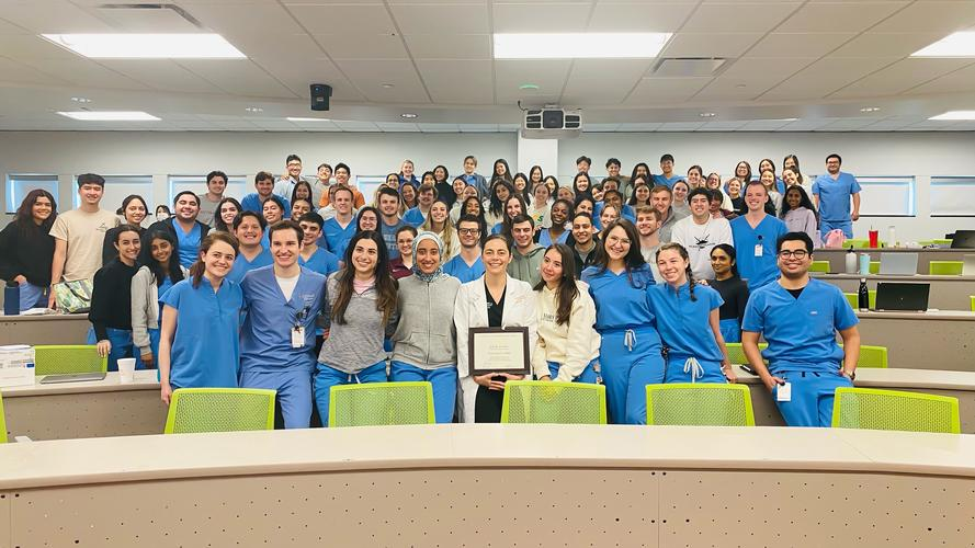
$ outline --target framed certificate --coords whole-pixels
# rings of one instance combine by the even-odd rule
[[[469,333],[468,351],[471,375],[478,376],[493,373],[507,373],[515,375],[529,375],[531,370],[528,331],[528,327],[508,327],[506,328],[470,328]]]

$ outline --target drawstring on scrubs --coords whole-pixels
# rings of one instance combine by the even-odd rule
[[[632,352],[633,348],[637,341],[636,335],[635,331],[631,329],[626,329],[624,336],[624,345],[627,347],[628,351]]]
[[[683,370],[684,374],[690,373],[692,383],[696,383],[696,379],[704,376],[704,372],[703,368],[696,358],[690,356],[685,362]]]

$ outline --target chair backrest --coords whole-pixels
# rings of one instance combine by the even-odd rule
[[[189,388],[178,389],[173,393],[164,433],[169,434],[228,432],[262,430],[272,430],[274,426],[274,415],[276,390],[229,388]]]
[[[838,428],[871,429],[915,432],[960,433],[959,404],[957,398],[904,391],[844,387],[836,389],[834,402],[832,426]]]
[[[96,345],[38,345],[33,347],[35,352],[35,376],[86,373],[107,372],[108,357],[99,357]]]
[[[858,368],[888,368],[888,348],[883,346],[860,345],[860,353],[857,365]],[[838,345],[842,348],[844,345],[842,343]]]
[[[930,261],[929,266],[929,275],[961,275],[963,272],[964,261]]]
[[[971,311],[975,312],[975,296],[970,296],[971,304]]]
[[[830,261],[826,260],[822,261],[813,261],[809,270],[809,272],[830,273]]]
[[[2,395],[0,395],[0,444],[6,443],[8,439],[6,426],[5,421],[5,412],[4,414]]]
[[[680,383],[647,385],[647,425],[719,426],[754,426],[755,422],[749,389],[746,385],[699,383],[690,384]]]
[[[389,382],[334,386],[330,388],[328,427],[397,425],[434,424],[435,419],[432,386],[430,382]]]
[[[869,245],[869,239],[846,239],[844,242],[844,246],[847,250],[851,247],[858,249],[867,248]]]
[[[583,383],[538,381],[508,381],[505,386],[501,423],[568,424],[607,424],[607,417],[605,386]]]
[[[847,300],[851,307],[855,310],[857,310],[859,306],[858,298],[858,294],[854,293],[844,293]],[[877,290],[868,290],[868,304],[869,308],[874,309],[876,308],[876,300]]]
[[[726,346],[729,356],[730,363],[736,365],[741,365],[748,364],[749,362],[743,350],[742,343],[726,343]],[[768,343],[759,343],[758,345],[760,350],[764,350],[768,347]]]

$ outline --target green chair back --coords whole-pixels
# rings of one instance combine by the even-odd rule
[[[869,248],[869,239],[845,239],[843,248],[849,249],[851,247],[858,249]]]
[[[930,261],[929,266],[929,275],[961,275],[963,271],[963,261]]]
[[[727,351],[729,355],[730,363],[736,365],[744,365],[749,363],[749,362],[743,350],[742,343],[726,343]],[[760,350],[764,350],[768,347],[768,343],[759,343],[758,345]]]
[[[950,239],[934,239],[930,240],[924,240],[919,242],[920,245],[925,246],[937,245],[938,246],[950,246],[953,240]]]
[[[388,382],[335,386],[331,387],[330,394],[328,426],[334,427],[398,425],[435,424],[435,418],[432,387],[430,382]]]
[[[35,376],[107,372],[108,357],[99,357],[96,345],[38,345],[33,347],[35,352]]]
[[[585,383],[534,381],[507,381],[504,395],[501,423],[564,424],[607,424],[607,418],[605,386]]]
[[[850,305],[854,310],[858,310],[859,305],[858,298],[858,294],[854,293],[844,293]],[[877,290],[868,290],[868,304],[869,308],[874,309],[876,308],[876,300]]]
[[[859,359],[857,365],[858,368],[888,368],[888,348],[883,346],[879,346],[861,345]],[[842,348],[843,344],[838,345]]]
[[[971,304],[971,311],[975,312],[975,296],[970,296]]]
[[[275,404],[276,390],[229,388],[188,388],[177,390],[173,393],[164,433],[170,434],[229,432],[263,430],[272,430],[274,426]]]
[[[826,273],[830,273],[830,261],[813,261],[809,270],[811,272]]]
[[[0,395],[0,444],[7,443],[8,439],[6,426],[5,421],[5,412],[4,414],[2,395]]]
[[[959,404],[957,398],[901,391],[845,387],[836,389],[834,403],[832,423],[833,428],[848,428],[915,432],[960,433]]]
[[[754,426],[755,422],[749,389],[747,385],[700,383],[647,384],[647,425],[710,426]]]

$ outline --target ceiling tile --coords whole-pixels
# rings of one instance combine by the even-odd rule
[[[618,126],[617,131],[624,132],[645,132],[654,131],[664,124],[658,123],[623,123]]]
[[[939,32],[945,34],[967,29],[975,24],[975,1],[934,1],[918,2],[911,5],[885,20],[872,29],[872,32],[898,32],[907,33],[930,32]]]
[[[314,38],[331,58],[336,59],[406,59],[408,56],[400,36],[385,34],[378,34],[363,36],[354,36],[342,34],[332,34],[330,35],[315,35]]]
[[[21,59],[75,59],[80,57],[71,51],[56,45],[36,35],[0,35],[0,54],[10,58]]]
[[[3,19],[37,34],[50,33],[84,33],[111,32],[115,29],[106,22],[93,15],[90,10],[84,9],[64,0],[7,0],[2,3],[2,15]]]
[[[614,59],[610,60],[596,59],[578,59],[574,63],[562,96],[562,103],[585,105],[594,104],[620,104],[654,62],[650,59]]]
[[[725,3],[703,4],[697,9],[685,25],[685,29],[697,32],[719,32],[726,31],[733,26],[734,30],[741,33],[750,32],[766,33],[770,31],[781,22],[802,3],[799,2],[755,3],[738,2],[736,3]]]
[[[33,33],[27,29],[16,25],[1,18],[0,19],[0,35],[32,35]]]
[[[869,32],[858,36],[835,51],[832,55],[843,57],[898,56],[907,56],[943,38],[945,34],[939,33],[877,33]]]
[[[263,98],[284,98],[291,99],[296,98],[296,93],[286,87],[256,64],[248,60],[237,60],[230,62],[218,60],[179,60],[178,64],[221,89],[228,94],[244,97]]]
[[[101,64],[149,87],[156,90],[196,93],[221,93],[220,89],[170,60],[164,59],[157,59],[153,60],[101,60]]]
[[[601,2],[596,4],[588,30],[592,32],[676,32],[684,23],[694,8],[694,4],[687,2],[678,3],[664,2]]]
[[[643,78],[624,103],[630,105],[635,105],[668,102],[683,102],[692,96],[711,81],[711,78],[661,78],[657,79]]]
[[[819,99],[840,88],[896,61],[896,58],[861,58],[826,58],[818,61],[761,96],[762,100],[786,100]]]
[[[542,28],[548,33],[569,32],[580,32],[585,31],[591,8],[591,2],[552,2],[534,3],[521,2],[517,3],[494,3],[494,32],[499,33],[534,32],[540,32]]]
[[[407,60],[336,60],[338,65],[355,86],[370,101],[392,103],[427,103],[431,100],[427,95],[412,63]],[[384,85],[393,85],[385,89]]]
[[[741,131],[774,131],[782,128],[794,122],[794,120],[757,120],[749,121],[738,129]]]
[[[418,125],[414,123],[401,123],[377,122],[376,125],[382,132],[420,132]]]
[[[943,76],[906,92],[906,94],[912,95],[934,93],[975,93],[975,66],[970,66]]]
[[[332,101],[362,101],[363,97],[342,74],[328,58],[321,57],[302,59],[295,59],[287,57],[252,58],[251,61],[261,67],[298,96],[309,97],[309,84],[314,83],[326,83],[333,88]]]
[[[420,123],[418,126],[421,132],[428,133],[456,133],[460,131],[458,124],[428,124]]]
[[[294,5],[289,5],[288,9],[295,18],[312,34],[339,33],[353,35],[392,34],[396,32],[392,19],[383,4],[362,2],[354,4]]]
[[[694,131],[702,127],[706,122],[668,122],[660,125],[655,131],[662,132],[677,132]]]
[[[705,124],[698,129],[698,131],[735,131],[748,123],[745,121],[713,121]]]
[[[776,32],[787,32],[791,33],[814,32],[835,33],[840,32],[862,32],[907,5],[909,1],[879,1],[871,2],[847,1],[845,2],[810,2],[806,4],[777,29]]]
[[[287,34],[275,35],[272,40],[264,33],[254,35],[240,36],[236,34],[233,38],[227,38],[230,42],[248,57],[261,57],[284,56],[295,58],[301,58],[316,57],[322,55],[321,47],[308,35],[303,33],[297,34]]]
[[[420,35],[405,35],[404,37],[413,59],[489,59],[491,50],[490,35],[482,34],[447,35],[443,34],[424,34]]]
[[[492,62],[487,60],[419,60],[415,62],[434,102],[450,104],[493,104]]]
[[[23,60],[24,63],[33,67],[42,72],[81,86],[88,86],[94,88],[130,90],[146,90],[146,86],[109,69],[91,60],[80,57],[76,57],[68,59]]]
[[[822,57],[857,35],[853,33],[774,33],[768,35],[747,52],[747,56],[752,57],[779,57],[783,58],[796,57]]]
[[[909,58],[898,62],[851,84],[831,95],[832,98],[845,98],[893,95],[917,86],[953,71],[957,70],[973,63],[973,59],[917,58]]]
[[[487,4],[464,4],[443,3],[439,4],[426,4],[392,5],[391,10],[400,32],[404,34],[485,34],[490,32]]]
[[[764,36],[759,33],[689,33],[681,32],[673,37],[661,53],[660,57],[738,57]]]
[[[572,60],[496,60],[495,65],[495,79],[496,99],[499,104],[512,104],[521,99],[531,100],[533,105],[542,102],[554,102],[558,100],[565,83]],[[523,84],[534,84],[540,88],[536,91],[523,91],[518,88]]]
[[[260,37],[270,40],[282,35],[294,34],[302,30],[288,12],[281,6],[276,3],[263,2],[258,4],[236,3],[203,3],[186,6],[187,12],[210,29],[221,34],[233,44],[237,38],[244,40]]]
[[[24,65],[4,57],[0,57],[0,71],[4,82],[13,83],[24,83],[50,85],[64,85],[68,83],[64,80],[59,78],[52,74],[45,74],[32,67]]]

